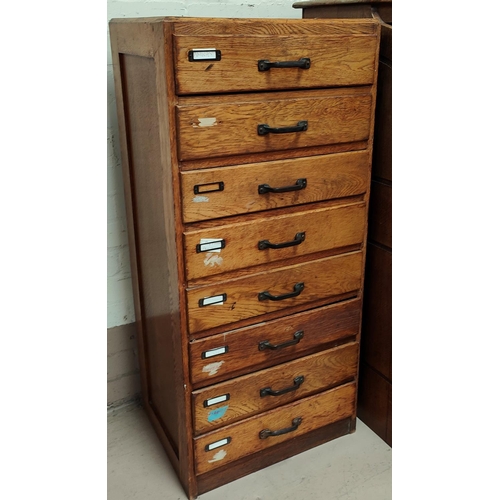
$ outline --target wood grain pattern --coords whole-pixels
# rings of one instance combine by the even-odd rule
[[[231,92],[240,91],[315,88],[346,85],[365,85],[373,83],[375,46],[378,36],[374,35],[330,36],[252,36],[236,37],[232,35],[188,36],[174,36],[176,80],[178,94]],[[271,68],[266,71],[258,71],[258,60],[279,61],[296,61],[307,56],[310,60],[310,69],[294,68]],[[221,61],[189,61],[188,52],[193,48],[213,47],[221,51]]]
[[[264,35],[287,35],[291,34],[299,36],[308,35],[336,35],[369,34],[376,33],[376,24],[371,20],[340,20],[335,23],[329,23],[322,20],[316,20],[306,21],[294,19],[245,19],[235,18],[231,19],[209,18],[172,18],[164,18],[166,22],[172,22],[175,35],[225,35],[230,34],[235,36]]]
[[[181,172],[183,216],[185,222],[225,217],[237,214],[249,213],[319,201],[356,195],[365,193],[368,187],[369,171],[368,153],[364,151],[352,152],[293,159],[220,168]],[[267,184],[273,187],[293,186],[300,178],[305,178],[308,186],[298,191],[279,193],[258,194],[258,185]],[[194,192],[195,185],[213,185],[224,182],[224,191],[204,193],[200,199]]]
[[[359,298],[339,303],[239,329],[190,342],[190,353],[191,375],[194,386],[207,385],[286,361],[291,360],[315,350],[323,349],[336,341],[358,335],[360,327],[361,306]],[[259,350],[259,343],[266,341],[273,345],[279,345],[294,340],[294,333],[302,330],[303,336],[298,343],[274,350],[269,349]],[[222,348],[226,351],[216,356],[205,357],[207,352]]]
[[[263,97],[261,101],[246,102],[243,96],[233,96],[233,102],[218,103],[214,98],[207,98],[205,104],[182,104],[177,106],[178,148],[179,160],[185,160],[209,157],[220,157],[245,153],[293,149],[330,144],[364,140],[369,137],[371,120],[372,98],[370,94],[318,96],[311,91],[304,91],[301,97],[290,98],[284,93],[272,101]],[[291,127],[304,120],[308,120],[308,127],[306,131],[279,134],[258,135],[257,128],[259,124],[267,124],[271,127]]]
[[[256,414],[322,391],[356,377],[359,349],[359,344],[351,343],[311,355],[280,365],[240,377],[193,392],[194,425],[196,434],[200,434]],[[276,396],[267,395],[262,397],[260,393],[261,389],[270,388],[274,391],[279,391],[294,386],[295,377],[304,377],[304,381],[295,390]],[[214,400],[221,396],[228,398],[217,404],[206,405],[207,401]]]
[[[307,303],[359,289],[361,284],[362,266],[362,252],[358,251],[296,265],[271,270],[267,272],[208,286],[187,289],[189,331],[193,333],[222,325],[233,323],[242,319],[264,315],[270,312],[283,310],[289,307]],[[297,297],[276,301],[258,299],[259,293],[268,291],[275,296],[291,293],[298,282],[304,282],[305,289]],[[221,304],[200,307],[199,301],[208,297],[212,297],[227,294],[227,300]]]
[[[272,216],[253,221],[222,225],[218,227],[184,232],[184,253],[186,261],[186,280],[214,275],[243,268],[247,268],[260,264],[264,264],[341,247],[362,243],[366,220],[366,203],[359,203],[349,205],[311,210],[286,215]],[[271,248],[259,249],[258,242],[265,241],[276,244],[294,241],[297,233],[304,233],[304,238],[298,245],[275,249]],[[223,239],[225,247],[216,251],[197,252],[195,248],[205,240]]]
[[[202,474],[216,468],[243,457],[294,438],[333,422],[338,421],[353,415],[356,387],[355,383],[350,383],[314,396],[308,397],[217,430],[194,439],[196,467],[197,474]],[[302,417],[302,422],[295,431],[278,436],[272,436],[265,439],[259,439],[259,432],[266,429],[274,431],[291,427],[292,420],[297,417]],[[228,445],[209,451],[205,451],[206,446],[230,437],[231,441]]]

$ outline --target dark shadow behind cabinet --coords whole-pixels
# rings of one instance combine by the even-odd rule
[[[371,197],[369,213],[367,253],[362,327],[360,369],[358,403],[358,417],[392,447],[392,2],[385,0],[373,0],[369,2],[362,2],[358,0],[325,0],[297,2],[292,7],[303,9],[303,18],[341,18],[374,17],[381,23],[381,43],[379,61],[378,84],[371,183]]]

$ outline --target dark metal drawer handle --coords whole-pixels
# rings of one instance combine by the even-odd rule
[[[305,239],[305,232],[300,232],[295,235],[294,240],[287,242],[274,244],[269,242],[269,240],[262,240],[258,242],[258,250],[264,250],[268,248],[273,249],[279,249],[298,245],[302,243]]]
[[[297,61],[285,61],[271,62],[268,60],[258,60],[258,71],[267,71],[271,68],[295,68],[295,67],[303,69],[309,69],[311,64],[310,62],[310,58],[302,58]]]
[[[260,390],[260,397],[271,396],[279,396],[283,394],[297,390],[304,381],[306,377],[302,376],[297,376],[299,377],[294,378],[293,385],[284,389],[279,390],[275,391],[268,387],[264,388]]]
[[[279,127],[275,128],[271,127],[267,124],[259,124],[257,128],[258,135],[266,135],[270,133],[278,134],[285,133],[290,133],[297,132],[306,131],[308,127],[308,120],[304,120],[298,122],[296,126],[283,127]]]
[[[266,184],[262,184],[258,186],[258,194],[265,194],[270,192],[273,193],[281,193],[300,190],[304,189],[307,185],[307,178],[302,178],[297,180],[295,184],[291,186],[289,186],[274,188]]]
[[[268,429],[263,429],[265,430],[260,431],[259,436],[260,439],[265,439],[271,436],[277,436],[285,434],[294,431],[298,428],[302,421],[302,417],[297,417],[292,420],[292,426],[290,427],[275,431],[272,431]]]
[[[269,293],[268,291],[260,292],[258,296],[258,301],[270,300],[275,301],[282,300],[299,296],[302,291],[304,290],[305,286],[303,282],[294,284],[294,292],[286,294],[275,296]]]
[[[302,330],[294,333],[293,340],[285,342],[281,344],[273,345],[268,340],[259,342],[259,346],[258,348],[260,352],[266,349],[277,350],[286,347],[298,344],[304,336],[304,332]]]

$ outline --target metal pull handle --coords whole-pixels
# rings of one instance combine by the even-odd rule
[[[258,71],[267,71],[271,68],[295,68],[295,67],[303,69],[309,69],[311,64],[310,58],[302,58],[297,61],[285,61],[271,62],[268,60],[258,60]]]
[[[267,124],[259,124],[257,128],[258,135],[266,135],[270,133],[274,133],[276,134],[297,132],[306,131],[308,127],[308,120],[303,120],[298,122],[296,126],[283,127],[279,127],[275,128],[271,127]]]
[[[293,385],[284,389],[274,391],[269,387],[264,388],[260,390],[260,397],[264,397],[269,395],[272,396],[278,396],[290,392],[297,390],[304,381],[306,377],[302,376],[297,376],[299,377],[294,378]]]
[[[260,439],[265,439],[271,436],[277,436],[285,434],[293,431],[297,429],[301,423],[302,422],[302,418],[301,417],[297,417],[292,420],[292,426],[290,427],[275,431],[272,431],[268,429],[263,429],[265,430],[260,431],[259,436]]]
[[[273,249],[279,249],[298,245],[302,243],[305,239],[305,232],[300,232],[295,235],[294,240],[287,242],[274,244],[269,242],[269,240],[262,240],[258,242],[258,250],[264,250],[268,248]]]
[[[299,296],[305,287],[304,282],[294,284],[294,292],[286,294],[275,296],[269,293],[268,291],[260,292],[258,296],[258,301],[270,300],[275,301],[282,300]]]
[[[281,344],[273,345],[268,340],[259,342],[259,346],[258,348],[260,352],[266,349],[277,350],[286,347],[294,345],[299,343],[304,336],[304,332],[302,330],[294,333],[293,340],[285,342]]]
[[[273,193],[281,193],[300,190],[304,189],[307,185],[307,178],[302,178],[297,180],[295,184],[291,186],[289,186],[274,188],[266,184],[262,184],[258,186],[258,194],[265,194],[270,192]]]

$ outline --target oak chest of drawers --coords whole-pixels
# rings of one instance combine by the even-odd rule
[[[320,21],[169,18],[111,20],[110,26],[139,344],[143,404],[189,498],[355,430],[359,345],[379,39],[379,25],[371,20]]]

